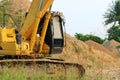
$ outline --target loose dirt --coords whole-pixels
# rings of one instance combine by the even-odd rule
[[[106,70],[109,71],[111,69],[116,69],[120,67],[120,64],[119,57],[117,56],[112,52],[103,46],[102,45],[90,40],[85,42],[78,40],[75,38],[67,34],[66,35],[66,45],[64,49],[63,48],[63,53],[59,54],[55,54],[51,56],[55,58],[60,58],[67,61],[78,63],[83,65],[86,70],[86,75],[96,77],[96,75],[100,75],[99,76],[102,74],[105,74],[103,73],[105,69]],[[115,72],[114,70],[113,73]],[[94,72],[96,73],[93,73]]]
[[[114,40],[110,40],[112,41],[107,41],[104,45],[105,47],[113,53],[119,56],[120,54],[120,43]]]

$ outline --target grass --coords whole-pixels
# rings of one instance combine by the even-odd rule
[[[0,73],[0,80],[65,80],[64,76],[58,74],[60,73],[57,73],[57,75],[51,75],[53,74],[48,75],[43,72],[44,71],[46,71],[44,67],[42,68],[41,66],[42,69],[39,70],[39,68],[35,66],[30,66],[28,67],[27,65],[27,67],[23,65],[19,65],[15,66],[17,65],[12,65],[12,68],[11,65],[8,64],[4,66]],[[71,69],[70,72],[72,73],[67,73],[69,76],[70,77],[66,79],[69,80],[76,80],[76,78],[75,78],[73,74],[72,76],[73,72],[75,74],[74,69]],[[39,66],[40,68],[40,65]]]
[[[0,79],[5,80],[27,80],[27,78],[25,72],[17,70],[17,68],[13,68],[15,69],[11,68],[5,67],[4,68],[1,74],[0,75]]]
[[[45,77],[35,77],[35,76],[30,78],[28,77],[27,76],[26,72],[22,72],[21,70],[21,72],[19,71],[15,72],[17,71],[13,71],[16,69],[12,70],[7,69],[9,68],[5,68],[2,74],[0,74],[0,80],[64,80],[66,79],[58,78],[60,79],[55,79],[46,75]],[[84,75],[81,79],[76,79],[78,80],[102,80],[101,77],[98,77],[92,78],[86,75]],[[75,78],[71,76],[71,77],[66,80],[76,80]],[[108,80],[116,80],[114,79],[109,79],[111,78],[107,79]]]
[[[79,80],[117,80],[114,78],[107,78],[109,77],[105,78],[104,76],[104,78],[100,76],[93,77],[87,76],[89,75],[85,75]]]
[[[32,65],[32,69],[29,65],[29,67],[25,67],[24,65],[20,65],[12,67],[10,67],[7,65],[6,67],[5,65],[0,73],[0,80],[65,80],[65,79],[62,78],[64,77],[58,77],[57,75],[53,77],[54,76],[50,76],[46,74],[45,74],[36,67],[33,67]],[[81,79],[77,79],[74,77],[75,71],[73,70],[76,70],[71,68],[71,70],[67,73],[69,76],[66,80],[102,80],[102,77],[100,75],[93,77],[86,75],[85,74],[82,78],[81,76]],[[113,78],[106,78],[108,79],[104,79],[107,80],[116,80]]]
[[[36,71],[36,74],[34,71],[29,74],[25,71],[27,71],[27,69],[19,68],[11,68],[5,67],[3,71],[0,75],[0,80],[56,80],[51,77],[46,75],[44,76],[46,77],[43,77],[39,76],[39,75]],[[18,69],[19,69],[19,70],[18,71]]]

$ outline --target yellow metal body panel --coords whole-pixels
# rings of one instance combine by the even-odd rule
[[[14,51],[19,50],[18,47],[15,42],[1,42],[1,46],[3,49],[4,50],[10,50]]]
[[[30,55],[29,48],[29,43],[27,42],[22,42],[21,44],[17,44],[16,41],[16,36],[15,29],[13,28],[1,28],[0,26],[0,46],[2,49],[1,51],[0,49],[0,54],[3,55],[22,55],[20,54],[25,55]]]
[[[0,36],[0,42],[15,42],[16,40],[15,36],[16,38],[15,33],[15,29],[13,28],[0,28],[0,34],[1,38]]]
[[[26,51],[17,51],[13,50],[15,51],[11,50],[0,50],[0,55],[14,55],[12,56],[19,55],[17,56],[26,55],[31,56],[30,52],[31,53],[33,52],[28,51],[24,52]]]
[[[29,44],[26,42],[24,42],[20,45],[17,44],[13,42],[1,42],[0,46],[2,47],[2,50],[0,50],[0,54],[4,55],[8,54],[6,55],[29,55],[30,57],[31,51],[29,51]]]
[[[14,56],[18,53],[19,54],[20,54],[20,50],[19,53],[17,52],[19,51],[11,50],[0,50],[0,55],[14,55]]]

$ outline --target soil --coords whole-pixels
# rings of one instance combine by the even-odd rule
[[[119,55],[120,53],[120,43],[114,40],[110,40],[112,41],[107,41],[104,45],[105,47],[113,53],[117,55]]]
[[[86,75],[96,77],[96,75],[100,75],[98,76],[105,74],[108,78],[107,73],[109,73],[110,71],[110,77],[113,77],[115,76],[115,80],[119,79],[118,78],[118,77],[116,79],[116,76],[118,75],[119,71],[117,73],[115,69],[118,69],[120,66],[120,64],[119,57],[112,52],[108,49],[106,48],[102,45],[95,42],[91,40],[89,40],[85,42],[79,40],[74,37],[70,36],[71,35],[66,34],[66,46],[64,48],[62,53],[58,54],[53,54],[52,57],[57,58],[64,59],[66,61],[78,63],[82,65],[83,65],[83,66],[86,70]],[[114,76],[111,76],[112,72],[111,73],[112,70],[113,68],[113,74],[117,74],[115,75]],[[104,71],[106,71],[106,75],[105,73]],[[92,72],[94,71],[95,73]],[[105,78],[106,80],[106,77]]]

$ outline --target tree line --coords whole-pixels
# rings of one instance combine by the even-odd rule
[[[105,20],[104,23],[104,25],[111,25],[109,24],[113,25],[107,30],[108,36],[107,36],[107,40],[112,40],[113,39],[119,42],[120,42],[120,0],[116,0],[112,2],[112,3],[107,10],[103,16]],[[84,35],[80,33],[76,33],[75,36],[76,38],[80,40],[85,41],[90,39],[101,44],[106,40],[106,39],[103,39],[97,36],[90,34]]]

